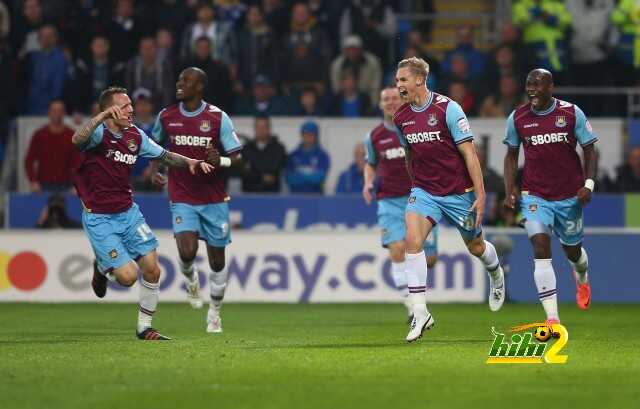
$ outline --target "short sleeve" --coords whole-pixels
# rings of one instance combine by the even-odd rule
[[[165,110],[163,109],[157,116],[153,127],[151,133],[151,137],[155,142],[159,143],[163,143],[166,139],[167,135],[162,124],[161,117]]]
[[[102,141],[104,132],[104,124],[100,124],[94,131],[84,146],[80,147],[80,151],[87,151],[92,149],[99,145]]]
[[[369,132],[366,136],[364,140],[365,152],[365,161],[371,165],[375,165],[377,164],[377,160],[376,153],[371,140],[371,133]]]
[[[224,150],[225,154],[233,153],[242,149],[241,142],[237,136],[232,122],[228,115],[224,112],[222,112],[221,124],[220,131],[220,141]]]
[[[575,122],[575,135],[577,139],[581,146],[586,146],[596,142],[598,139],[594,133],[592,128],[583,111],[576,105],[575,108],[576,121]]]
[[[142,157],[154,158],[158,158],[164,155],[166,151],[149,137],[144,131],[136,127],[141,136],[141,145],[140,150],[138,155]]]
[[[503,141],[503,143],[513,148],[519,148],[521,142],[516,130],[514,121],[514,117],[515,111],[513,111],[509,116],[507,120],[506,132]]]
[[[468,119],[459,104],[452,100],[447,104],[446,117],[446,122],[455,144],[459,144],[464,142],[473,140],[473,136]]]

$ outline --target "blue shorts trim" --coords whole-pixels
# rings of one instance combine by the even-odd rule
[[[471,192],[456,195],[440,196],[433,195],[420,188],[414,187],[411,191],[407,207],[406,212],[416,213],[428,219],[433,223],[439,223],[444,217],[453,225],[458,229],[465,242],[467,242],[477,237],[482,233],[482,228],[475,228],[476,212],[470,212],[469,210],[476,198],[475,193]]]
[[[114,214],[100,214],[83,211],[82,218],[83,227],[88,237],[96,257],[99,271],[104,272],[121,267],[126,264],[150,253],[158,247],[158,241],[154,234],[147,224],[137,204],[134,203],[129,209],[123,212]]]
[[[377,212],[378,218],[378,224],[381,229],[381,238],[382,246],[386,247],[391,243],[404,240],[406,235],[405,212],[407,206],[409,195],[398,197],[382,199],[378,201],[378,208]],[[438,249],[437,243],[438,229],[436,225],[426,240],[424,246],[425,253],[428,255],[437,255]]]
[[[171,203],[172,222],[174,234],[186,231],[196,232],[201,240],[205,240],[208,245],[215,247],[226,247],[231,241],[228,204],[225,202],[202,205],[191,205],[183,203]]]
[[[521,211],[525,220],[534,222],[538,222],[549,227],[564,245],[576,245],[582,242],[584,237],[583,214],[583,209],[576,197],[555,201],[550,201],[534,195],[527,194],[522,196],[521,201]]]

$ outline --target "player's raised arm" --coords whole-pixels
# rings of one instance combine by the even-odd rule
[[[507,120],[507,125],[506,134],[503,143],[508,146],[504,161],[503,174],[506,196],[504,202],[504,206],[515,211],[517,201],[519,194],[515,188],[517,173],[520,140],[516,131],[513,118],[515,112],[512,112]]]
[[[100,125],[109,118],[118,119],[122,119],[126,117],[126,115],[119,106],[113,105],[92,118],[74,133],[72,139],[72,143],[79,149],[86,146],[91,136],[99,125]]]

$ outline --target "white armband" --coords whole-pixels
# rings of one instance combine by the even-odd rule
[[[593,192],[595,185],[595,183],[593,179],[586,179],[584,187],[588,189],[592,192]]]
[[[230,167],[232,162],[231,163],[231,158],[222,156],[221,158],[220,156],[220,161],[219,166],[224,167]]]

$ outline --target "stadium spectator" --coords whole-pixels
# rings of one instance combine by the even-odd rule
[[[286,151],[284,145],[280,143],[277,137],[271,133],[271,125],[269,116],[256,116],[254,126],[255,135],[254,139],[245,144],[242,152],[244,168],[242,173],[242,190],[245,192],[269,192],[276,193],[281,191],[281,174],[286,165],[287,159]]]
[[[450,61],[450,70],[449,74],[445,76],[443,82],[438,86],[442,89],[445,90],[449,89],[451,83],[458,82],[464,82],[468,89],[468,93],[470,92],[474,97],[476,99],[486,92],[486,84],[479,79],[475,79],[471,76],[470,71],[469,64],[464,54],[454,54]]]
[[[252,95],[245,95],[235,98],[234,111],[236,115],[249,115],[253,116],[258,115],[277,116],[288,115],[289,111],[287,105],[281,97],[277,95],[270,79],[261,74],[255,77]]]
[[[75,170],[79,164],[80,156],[71,141],[74,131],[63,123],[66,112],[64,104],[61,100],[54,100],[49,105],[48,115],[49,119],[48,124],[37,130],[31,138],[24,164],[32,192],[49,191],[62,191],[72,189],[72,180]]]
[[[26,104],[26,113],[33,115],[41,115],[46,113],[50,102],[63,97],[64,85],[67,78],[67,61],[62,50],[58,45],[58,34],[56,28],[51,25],[46,25],[41,27],[38,33],[38,39],[40,46],[40,50],[32,52],[28,57],[28,73],[29,89]]]
[[[237,41],[237,56],[238,78],[242,84],[242,89],[247,90],[252,88],[253,84],[253,80],[258,74],[263,73],[273,80],[276,84],[280,83],[279,77],[278,60],[279,52],[277,38],[271,28],[266,24],[262,10],[258,5],[249,6],[245,26],[239,31]]]
[[[321,147],[319,143],[319,129],[317,123],[310,121],[306,121],[301,128],[301,135],[302,141],[298,147],[292,152],[289,155],[285,172],[285,176],[290,192],[295,193],[317,193],[322,194],[324,190],[324,184],[330,165],[330,160],[329,156]]]
[[[183,63],[183,69],[189,67],[196,67],[202,69],[207,75],[207,84],[205,92],[205,100],[217,106],[227,113],[232,113],[233,99],[231,84],[231,78],[229,69],[221,62],[211,57],[211,41],[207,36],[202,36],[196,42],[195,55]]]
[[[380,61],[382,65],[386,66],[392,59],[393,40],[397,32],[396,21],[393,9],[388,1],[378,0],[352,0],[344,10],[340,22],[340,34],[343,41],[347,39],[349,36],[356,35],[364,40],[364,48],[374,54]]]
[[[172,72],[174,79],[177,75],[177,58],[175,41],[173,33],[170,29],[162,28],[157,30],[155,35],[157,50],[157,58],[170,67],[176,67]]]
[[[292,10],[290,29],[285,39],[283,50],[283,59],[282,66],[284,71],[283,78],[286,87],[295,87],[314,86],[321,89],[326,78],[331,56],[328,39],[323,30],[318,26],[315,18],[311,14],[308,7],[305,3],[296,3]]]
[[[555,85],[564,83],[568,60],[568,53],[566,41],[566,36],[571,23],[571,16],[563,3],[555,0],[520,0],[513,5],[513,22],[522,29],[524,43],[530,46],[535,54],[535,62],[536,66],[547,69],[553,72]]]
[[[153,3],[157,3],[155,7],[155,20],[158,27],[166,29],[172,33],[180,33],[193,19],[193,10],[188,6],[187,2],[179,0],[161,0]]]
[[[127,63],[125,82],[127,89],[134,90],[138,88],[145,88],[151,91],[155,107],[165,107],[172,103],[174,98],[175,82],[172,69],[167,62],[158,58],[156,42],[153,37],[144,37],[140,39],[139,48],[139,53]]]
[[[424,33],[417,29],[412,29],[407,34],[407,47],[404,54],[404,58],[418,57],[424,59],[429,65],[428,89],[436,89],[436,84],[438,79],[441,78],[441,66],[440,62],[436,56],[430,53],[425,45],[426,43]]]
[[[529,72],[535,65],[534,61],[535,54],[528,45],[523,42],[521,33],[518,27],[512,23],[507,22],[503,24],[500,33],[501,45],[505,45],[510,48],[514,56],[514,64],[517,70],[521,73]]]
[[[8,9],[4,2],[0,1],[0,39],[4,39],[9,35],[11,27],[9,10]]]
[[[267,24],[271,27],[278,40],[283,39],[288,31],[290,23],[290,11],[283,2],[282,0],[262,0],[262,7]]]
[[[362,40],[357,36],[348,36],[343,40],[342,47],[342,54],[335,59],[331,65],[331,86],[333,94],[339,94],[342,81],[342,77],[348,72],[353,72],[356,78],[358,90],[368,95],[369,99],[372,104],[376,104],[378,99],[379,94],[382,81],[382,69],[380,63],[373,54],[362,49]]]
[[[463,56],[467,62],[469,75],[470,77],[475,79],[480,77],[484,74],[486,67],[486,62],[487,58],[485,54],[477,50],[473,44],[473,29],[469,26],[461,26],[456,32],[456,44],[455,48],[447,53],[442,63],[442,72],[447,75],[452,73],[453,69],[453,58],[457,56]]]
[[[59,193],[53,193],[48,199],[47,204],[43,209],[40,214],[37,221],[36,227],[44,229],[78,229],[83,227],[78,221],[74,220],[68,215],[65,197]]]
[[[626,163],[617,168],[617,176],[615,184],[617,192],[640,192],[640,146],[634,146],[628,153]]]
[[[91,56],[85,59],[79,58],[74,65],[72,80],[67,83],[66,100],[68,105],[73,112],[77,112],[88,113],[93,102],[97,100],[101,92],[112,84],[124,84],[125,63],[115,61],[109,57],[110,45],[108,38],[102,35],[97,35],[92,39],[90,44]]]
[[[312,87],[308,87],[303,89],[299,96],[294,113],[294,115],[301,116],[324,116],[325,112],[323,108],[321,103],[320,98],[316,89]]]
[[[30,53],[41,50],[38,38],[39,29],[45,24],[40,0],[25,0],[22,9],[22,15],[15,19],[11,34],[11,42],[17,53],[18,58],[23,59]]]
[[[210,2],[202,2],[197,6],[196,17],[196,21],[190,25],[184,30],[181,41],[182,47],[180,54],[183,60],[190,58],[196,53],[196,44],[198,39],[203,36],[208,37],[211,41],[212,46],[211,51],[211,57],[226,64],[232,64],[231,26],[227,23],[223,22],[219,22],[215,20],[215,10]]]
[[[503,76],[500,79],[497,93],[487,96],[482,103],[479,112],[481,117],[486,117],[505,118],[518,106],[525,103],[524,94],[521,92],[519,82],[514,76]]]
[[[116,61],[127,62],[135,55],[138,43],[143,33],[142,23],[134,16],[134,4],[133,0],[115,0],[115,11],[112,19],[106,27],[106,33],[111,45],[111,57]]]
[[[613,0],[566,0],[566,6],[572,17],[572,34],[570,43],[571,49],[571,85],[587,86],[609,82],[608,74],[608,43],[611,30],[610,16],[614,6]],[[575,102],[586,112],[600,111],[599,104],[603,96],[577,96]]]
[[[616,50],[616,56],[618,63],[618,72],[616,76],[618,85],[632,85],[637,83],[640,79],[640,48],[638,45],[640,38],[640,6],[636,0],[620,0],[611,15],[611,19],[618,29],[620,33]]]
[[[446,94],[447,95],[461,106],[466,115],[470,116],[475,114],[475,97],[472,91],[466,82],[456,80],[449,83]]]
[[[307,4],[311,13],[317,20],[318,24],[327,35],[329,39],[332,50],[339,50],[339,31],[335,29],[339,25],[342,12],[344,8],[344,3],[331,0],[307,0]]]
[[[349,68],[341,76],[341,80],[339,93],[334,97],[330,105],[330,114],[336,116],[354,118],[362,116],[366,116],[371,114],[371,102],[368,95],[361,92],[357,89],[356,79],[354,74]]]
[[[240,0],[214,0],[214,4],[216,8],[216,12],[218,16],[219,21],[229,24],[232,29],[236,29],[239,28],[240,24],[244,19],[248,7]]]
[[[342,172],[339,177],[336,189],[337,194],[361,193],[363,189],[364,183],[365,152],[364,143],[360,142],[354,146],[353,156],[354,154],[354,162],[350,165],[348,169]]]
[[[516,55],[512,47],[506,43],[503,43],[495,48],[487,65],[487,70],[485,80],[490,90],[494,91],[498,89],[501,78],[506,76],[513,77],[519,82],[523,79],[523,72],[520,66],[516,60]]]
[[[154,109],[152,94],[150,91],[144,88],[138,88],[132,94],[132,100],[134,104],[134,124],[148,135],[152,135],[152,130],[155,122]],[[131,173],[132,183],[135,190],[146,191],[152,191],[156,190],[151,180],[153,170],[150,164],[149,158],[139,156]]]

